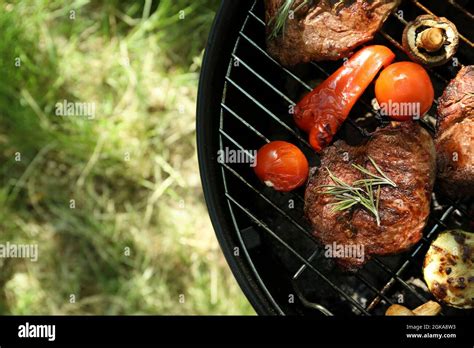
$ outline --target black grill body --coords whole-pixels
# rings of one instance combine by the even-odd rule
[[[311,165],[318,165],[319,159],[307,142],[306,135],[298,130],[288,111],[301,97],[338,68],[342,62],[315,62],[290,69],[284,68],[265,52],[265,30],[263,1],[229,1],[223,1],[211,32],[200,79],[197,114],[197,140],[200,169],[204,192],[210,216],[223,252],[240,286],[259,314],[318,315],[383,315],[390,304],[400,303],[413,308],[432,298],[422,280],[422,261],[431,241],[443,230],[450,228],[460,228],[473,231],[473,202],[468,200],[450,201],[434,192],[431,214],[422,240],[407,253],[386,257],[376,257],[356,273],[343,272],[323,255],[324,251],[311,234],[311,229],[303,214],[303,188],[290,193],[278,193],[260,183],[248,163],[218,163],[218,151],[226,148],[248,152],[249,156],[268,141],[285,140],[297,145],[306,155]],[[465,10],[468,1],[426,1],[406,0],[387,21],[371,43],[386,45],[395,52],[397,61],[409,60],[399,42],[405,24],[420,14],[431,13],[446,17],[455,23],[463,35],[456,58],[459,65],[451,64],[429,70],[437,98],[441,95],[446,85],[456,74],[462,64],[472,64],[472,41],[474,37],[471,15]],[[355,142],[388,121],[375,116],[372,108],[373,88],[369,88],[353,109],[336,137]],[[419,121],[433,134],[435,125],[435,104],[423,121]],[[459,310],[445,306],[442,313],[446,315],[474,315],[473,310]]]

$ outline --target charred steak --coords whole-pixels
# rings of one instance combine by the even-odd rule
[[[304,0],[296,0],[293,6],[297,11],[287,19],[284,31],[275,37],[271,35],[273,28],[273,19],[278,13],[285,0],[265,0],[267,31],[267,51],[284,65],[288,66],[313,60],[336,60],[347,56],[358,46],[372,39],[376,31],[380,28],[387,17],[398,5],[401,0],[354,0],[350,1],[320,0],[309,1],[298,9]]]
[[[462,68],[454,79],[449,83],[440,99],[438,106],[438,121],[436,137],[436,143],[439,186],[442,192],[451,197],[457,197],[474,196],[474,66],[470,65]]]
[[[430,211],[430,198],[435,177],[435,151],[433,141],[430,135],[416,123],[406,122],[399,125],[378,129],[366,144],[359,146],[351,146],[340,140],[325,149],[322,154],[321,164],[312,175],[308,183],[305,194],[305,214],[312,224],[314,235],[326,246],[330,245],[363,247],[364,259],[352,257],[336,258],[336,262],[346,269],[355,270],[368,261],[371,255],[384,255],[398,253],[406,250],[419,241]],[[367,157],[370,156],[388,177],[396,183],[398,187],[386,186],[381,187],[379,203],[380,226],[377,225],[375,217],[360,205],[355,205],[350,209],[342,211],[334,211],[334,197],[324,193],[320,185],[331,185],[332,181],[328,174],[326,167],[334,174],[345,182],[351,184],[356,180],[363,178],[363,174],[350,164],[359,164],[375,174],[375,169]]]

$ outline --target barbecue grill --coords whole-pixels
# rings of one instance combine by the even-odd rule
[[[356,273],[343,272],[339,267],[324,257],[324,249],[317,243],[303,214],[304,188],[288,193],[279,193],[260,183],[248,163],[232,163],[218,160],[218,151],[228,149],[239,150],[251,157],[254,151],[271,140],[286,140],[298,146],[306,155],[311,165],[318,165],[319,159],[307,142],[306,135],[300,132],[292,120],[290,109],[301,97],[338,68],[342,62],[314,62],[289,69],[282,66],[265,52],[264,1],[223,1],[210,34],[200,81],[197,114],[197,138],[200,169],[204,192],[210,216],[222,249],[236,279],[251,303],[259,314],[296,315],[383,315],[388,306],[399,302],[412,309],[432,298],[422,279],[422,261],[431,241],[442,231],[449,228],[462,228],[472,232],[474,203],[470,200],[452,201],[434,192],[431,213],[421,241],[406,253],[385,257],[375,257]],[[428,70],[437,98],[462,65],[471,65],[474,33],[472,23],[473,15],[467,11],[468,0],[447,1],[405,0],[387,20],[372,42],[391,47],[397,57],[396,61],[409,60],[400,43],[405,24],[421,14],[429,13],[446,17],[455,23],[460,33],[460,46],[453,63]],[[374,111],[372,87],[368,89],[351,112],[350,116],[338,133],[338,137],[348,141],[369,135],[376,127],[389,122]],[[435,124],[435,104],[428,114],[420,123],[433,133]],[[442,315],[473,315],[474,311],[443,306]]]

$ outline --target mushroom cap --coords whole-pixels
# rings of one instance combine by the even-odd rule
[[[424,65],[431,66],[438,66],[444,64],[452,58],[456,52],[459,44],[459,36],[455,25],[450,21],[443,17],[437,17],[429,14],[419,16],[413,21],[408,23],[405,28],[403,34],[402,43],[405,50],[408,55],[412,60]],[[445,42],[439,50],[434,52],[429,52],[418,45],[421,38],[421,34],[425,29],[438,28],[444,30]]]

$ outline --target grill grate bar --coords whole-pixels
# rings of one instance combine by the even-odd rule
[[[459,211],[457,212],[462,216],[467,216],[468,214],[466,210],[459,205],[455,204],[455,211]]]
[[[396,13],[392,13],[391,16],[397,17],[395,18],[398,19],[403,25],[407,25],[408,23],[408,21],[406,20],[401,16]]]
[[[297,282],[293,278],[292,282],[293,288],[298,298],[305,307],[317,310],[321,313],[327,316],[334,316],[334,314],[325,307],[319,304],[310,301],[306,299],[306,298],[302,292],[299,288]]]
[[[236,88],[249,99],[253,102],[263,110],[273,119],[294,136],[310,149],[312,149],[309,143],[292,129],[292,128],[282,121],[272,112],[257,100],[229,77],[226,77],[226,80]]]
[[[284,67],[277,61],[272,57],[263,49],[256,43],[252,40],[244,33],[240,30],[240,36],[241,36],[260,52],[263,54],[274,63],[281,69],[305,88],[309,91],[313,90],[312,89],[312,88],[297,76],[291,72],[291,71]]]
[[[328,284],[335,290],[344,298],[348,301],[354,306],[363,314],[370,315],[362,305],[351,297],[345,292],[336,285],[329,279],[325,276],[302,256],[296,251],[287,243],[283,240],[272,230],[263,222],[254,216],[249,210],[244,207],[235,199],[228,193],[226,193],[226,197],[231,201],[241,210],[249,217],[260,226],[275,239],[281,244],[289,251],[307,266],[312,272],[316,274]]]
[[[387,303],[392,304],[393,304],[393,301],[390,299],[383,293],[375,287],[367,280],[363,276],[358,273],[356,273],[355,276],[360,280],[371,290],[377,294],[384,299]],[[371,310],[368,306],[367,309],[369,311]]]
[[[219,132],[236,146],[242,151],[246,153],[246,155],[254,160],[255,160],[255,156],[254,156],[249,152],[245,149],[229,135],[222,129],[219,129]]]
[[[240,58],[236,55],[232,54],[233,57],[247,69],[255,76],[269,87],[284,99],[291,105],[294,106],[296,103],[291,100],[291,99],[278,89],[275,87],[253,69]]]
[[[293,280],[297,280],[306,268],[306,264],[302,264],[299,269],[295,273],[293,277]],[[308,262],[312,262],[313,260],[316,256],[318,252],[318,249],[316,249],[307,260]]]
[[[221,107],[223,108],[233,116],[237,119],[248,128],[250,129],[263,140],[267,143],[268,143],[271,141],[267,138],[241,117],[234,111],[230,108],[224,103],[221,103]]]
[[[385,295],[385,294],[396,282],[395,278],[392,277],[383,287],[380,291],[380,293]],[[376,296],[370,303],[367,308],[370,311],[374,310],[381,300],[381,296]]]
[[[252,11],[249,11],[249,14],[253,17],[259,22],[265,26],[266,26],[266,24],[264,20],[263,20],[259,17]]]
[[[440,225],[445,228],[448,228],[447,224],[446,224],[442,221],[439,219],[435,217],[434,216],[433,220]]]
[[[447,219],[452,213],[455,209],[456,208],[452,205],[447,208],[446,209],[441,217],[441,221],[443,221]],[[430,238],[437,230],[439,226],[436,223],[431,230],[427,235],[427,238]]]
[[[448,0],[448,4],[449,3],[457,9],[464,13],[467,16],[472,20],[474,20],[474,15],[471,13],[466,9],[462,6],[457,3],[456,1],[452,0]]]
[[[392,277],[413,294],[423,303],[427,302],[427,298],[418,293],[415,289],[408,284],[402,279],[399,277],[400,273],[398,272],[393,275],[392,272],[393,272],[390,267],[389,267],[378,258],[376,256],[374,259],[375,263],[389,273],[392,274]],[[408,259],[405,261],[407,267],[411,261],[412,260]]]

